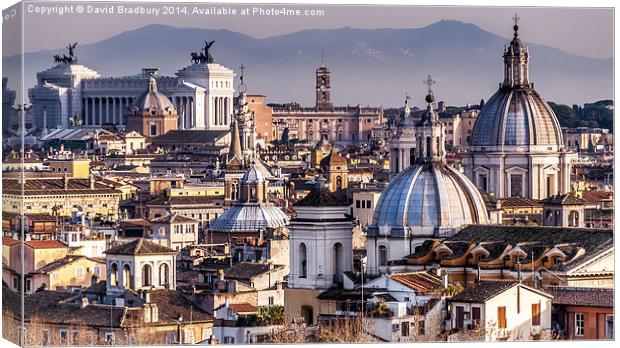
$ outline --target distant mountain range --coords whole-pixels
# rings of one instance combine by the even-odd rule
[[[297,101],[304,105],[314,105],[314,71],[320,64],[323,51],[326,65],[332,71],[332,99],[336,105],[361,104],[401,107],[406,92],[413,97],[413,104],[422,106],[426,87],[421,83],[429,73],[437,82],[434,88],[437,98],[451,105],[477,104],[481,98],[488,99],[496,90],[503,77],[502,47],[511,40],[488,32],[472,24],[449,20],[443,20],[425,27],[416,29],[361,29],[347,28],[324,30],[307,30],[285,35],[259,39],[228,30],[215,30],[152,25],[125,32],[93,44],[78,45],[76,52],[80,63],[98,71],[103,76],[123,76],[137,74],[142,67],[159,67],[163,74],[169,75],[190,64],[189,52],[201,50],[205,40],[216,40],[212,49],[216,62],[237,70],[242,63],[247,67],[245,78],[249,93],[266,95],[269,102]],[[530,76],[536,88],[546,99],[568,104],[613,98],[613,59],[597,59],[574,55],[549,46],[530,44]],[[63,48],[25,53],[25,81],[27,89],[36,83],[36,72],[53,66],[52,55],[65,52]],[[3,58],[4,73],[13,89],[19,76],[18,66],[19,56]],[[72,40],[69,32],[67,42]]]

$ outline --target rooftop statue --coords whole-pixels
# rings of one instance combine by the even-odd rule
[[[214,63],[214,61],[213,57],[209,52],[209,48],[213,45],[215,41],[203,41],[205,42],[205,46],[203,50],[204,51],[199,53],[195,52],[191,52],[191,62],[194,63],[199,63],[203,64],[208,63]]]
[[[62,56],[58,54],[54,56],[54,63],[75,64],[77,64],[78,60],[74,53],[75,47],[77,46],[78,42],[73,43],[72,45],[70,42],[66,48],[69,50],[69,55],[62,54]]]

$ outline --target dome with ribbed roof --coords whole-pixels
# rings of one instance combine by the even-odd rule
[[[504,81],[500,84],[500,88],[489,100],[482,109],[473,128],[470,143],[472,147],[484,147],[488,150],[495,151],[494,146],[517,146],[532,145],[551,146],[554,151],[563,144],[561,128],[557,118],[552,109],[542,97],[535,91],[528,74],[529,52],[518,36],[518,26],[514,25],[514,38],[504,52]]]
[[[151,76],[148,82],[148,88],[133,104],[131,109],[133,114],[163,115],[169,115],[176,114],[176,110],[169,98],[157,90],[157,86],[156,79]]]
[[[370,229],[381,235],[399,236],[446,235],[468,224],[488,224],[488,219],[484,200],[472,182],[461,173],[448,165],[440,163],[418,163],[408,168],[395,177],[381,195],[375,211]]]
[[[420,121],[416,123],[414,132],[417,145],[412,163],[391,180],[388,186],[382,193],[375,209],[372,223],[369,227],[369,236],[410,237],[418,237],[429,236],[446,237],[468,224],[488,224],[488,218],[485,203],[480,193],[473,183],[463,174],[445,162],[445,129],[434,108],[434,97],[430,89],[425,101],[429,104]],[[414,135],[408,135],[412,140]]]

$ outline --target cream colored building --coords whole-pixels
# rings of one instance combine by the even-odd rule
[[[351,208],[352,214],[360,226],[365,228],[372,223],[372,219],[374,212],[375,206],[376,208],[378,202],[381,195],[382,190],[372,190],[357,190],[353,191],[352,196],[352,204]]]
[[[3,182],[2,198],[3,204],[3,211],[8,212],[32,214],[46,214],[62,216],[70,216],[75,212],[80,211],[90,217],[96,216],[113,219],[118,218],[119,202],[122,192],[117,190],[113,182],[95,180],[92,176],[86,179],[65,177],[45,177],[27,178],[24,192],[19,177],[4,177]]]
[[[157,218],[151,220],[153,233],[150,239],[154,242],[172,249],[178,251],[190,245],[196,244],[198,243],[199,221],[189,218],[183,216],[178,213],[173,213],[173,214]]]
[[[483,281],[470,288],[466,289],[451,299],[450,318],[450,325],[453,330],[463,330],[452,335],[455,340],[465,332],[480,327],[484,328],[484,333],[480,338],[486,341],[511,340],[519,340],[550,339],[552,303],[552,296],[540,290],[529,287],[518,282],[493,282]]]

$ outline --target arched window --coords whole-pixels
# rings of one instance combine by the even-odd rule
[[[342,178],[341,176],[337,176],[336,181],[337,190],[338,189],[342,189],[343,185],[342,187],[343,181],[342,183]]]
[[[118,286],[118,267],[116,263],[114,263],[111,265],[110,276],[110,282],[111,286]]]
[[[124,265],[123,268],[122,286],[125,288],[130,288],[131,286],[131,270],[129,265]]]
[[[342,273],[344,269],[343,247],[341,243],[336,243],[333,247],[333,273],[335,282],[342,282]]]
[[[388,256],[388,250],[387,246],[383,245],[380,245],[378,248],[378,266],[387,266]]]
[[[151,286],[152,284],[152,270],[150,265],[146,264],[142,267],[142,286]]]
[[[232,200],[238,200],[239,198],[239,183],[236,181],[234,181],[232,185]]]
[[[168,264],[164,263],[160,265],[159,270],[159,285],[161,286],[168,287],[169,285],[169,268]]]
[[[306,278],[307,276],[307,254],[306,245],[302,242],[299,246],[299,252],[300,268],[299,277],[302,278]]]

